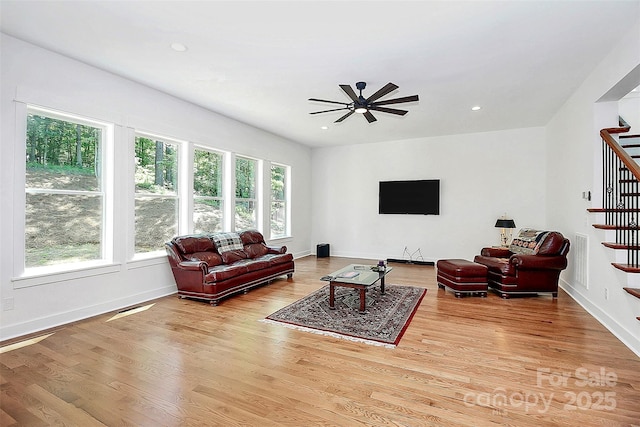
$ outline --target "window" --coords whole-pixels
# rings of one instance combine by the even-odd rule
[[[243,230],[257,228],[257,201],[256,196],[258,164],[256,160],[243,157],[236,157],[235,177],[236,181],[235,202],[235,230]]]
[[[107,131],[107,125],[81,118],[35,108],[27,108],[25,189],[26,193],[25,218],[25,268],[32,268],[101,260],[108,257],[105,242],[106,217],[104,183],[104,147]]]
[[[194,232],[199,233],[208,233],[212,232],[223,231],[223,192],[222,187],[223,165],[223,154],[219,153],[195,148],[194,153],[193,186],[194,203],[193,214]]]
[[[270,234],[272,238],[284,237],[288,235],[288,229],[287,225],[288,217],[288,202],[287,204],[288,192],[287,184],[288,178],[288,167],[275,164],[271,164],[271,195],[270,218]]]
[[[179,202],[177,182],[178,178],[178,147],[176,143],[171,143],[159,138],[137,134],[135,140],[135,160],[136,164],[135,177],[135,253],[141,253],[159,251],[164,250],[164,244],[178,234],[178,222]]]

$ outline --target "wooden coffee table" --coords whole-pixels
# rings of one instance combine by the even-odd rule
[[[338,286],[356,289],[359,290],[360,305],[359,306],[359,313],[363,315],[366,311],[366,292],[368,288],[375,285],[379,282],[380,284],[381,293],[384,294],[385,281],[385,277],[392,269],[392,267],[388,267],[382,272],[372,270],[372,265],[351,264],[337,271],[332,273],[328,276],[324,276],[321,280],[329,281],[330,290],[329,301],[329,309],[335,309],[335,287]]]

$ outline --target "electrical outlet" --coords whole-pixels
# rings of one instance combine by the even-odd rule
[[[605,300],[608,300],[609,293],[608,288],[605,288],[604,290],[604,294]]]
[[[2,307],[3,311],[7,311],[15,309],[14,308],[14,298],[12,297],[8,297],[10,298],[4,298],[2,301]]]

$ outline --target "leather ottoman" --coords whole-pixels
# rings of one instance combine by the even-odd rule
[[[466,295],[478,295],[482,297],[486,297],[488,288],[487,277],[488,268],[481,264],[462,259],[446,259],[437,261],[437,282],[439,288],[449,288],[454,291],[455,296],[459,298]]]

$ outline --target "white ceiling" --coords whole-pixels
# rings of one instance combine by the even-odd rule
[[[255,1],[26,1],[0,0],[2,32],[142,83],[217,112],[309,146],[362,143],[545,125],[588,74],[626,33],[625,27],[639,20],[640,0],[612,1]],[[370,124],[356,113],[338,125],[333,123],[344,111],[314,115],[308,113],[333,108],[328,104],[307,101],[310,97],[350,102],[337,85],[354,83],[366,81],[365,97],[391,81],[400,88],[380,100],[419,94],[420,102],[388,106],[410,110],[404,117],[375,112],[378,121]],[[174,42],[184,43],[189,49],[180,54],[169,47]],[[483,106],[479,112],[470,111],[473,105]]]

